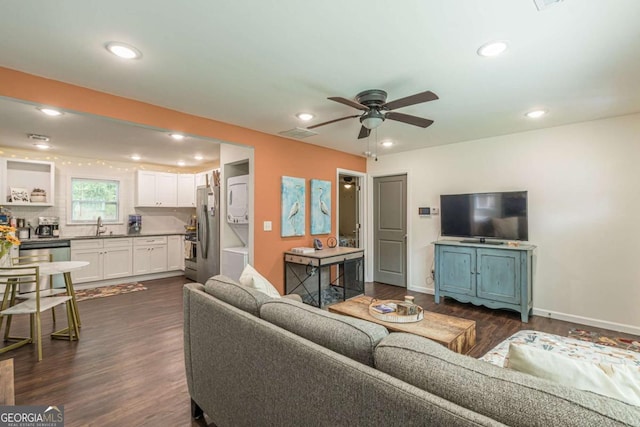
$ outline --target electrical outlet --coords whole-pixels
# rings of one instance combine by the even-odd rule
[[[263,224],[263,230],[266,231],[272,231],[272,222],[270,221],[264,221]]]
[[[435,207],[432,207],[431,210],[431,215],[438,215],[439,213],[439,208]]]

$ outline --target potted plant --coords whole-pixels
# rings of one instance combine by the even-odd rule
[[[10,266],[11,264],[10,249],[15,245],[20,245],[20,241],[14,234],[16,230],[15,228],[10,226],[4,225],[0,225],[0,266]]]

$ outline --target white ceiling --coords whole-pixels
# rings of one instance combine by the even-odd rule
[[[38,150],[34,145],[40,141],[28,138],[29,133],[49,137],[51,149],[44,152],[53,157],[84,157],[94,160],[125,162],[132,162],[131,155],[139,155],[141,163],[169,166],[174,170],[184,169],[202,170],[212,166],[217,166],[219,158],[219,142],[209,139],[188,136],[180,142],[172,139],[167,131],[90,115],[66,112],[62,116],[50,117],[42,113],[32,104],[0,97],[0,146],[8,147],[20,150]],[[178,166],[179,161],[184,162],[184,166]],[[202,159],[195,159],[196,155],[202,156]]]
[[[0,18],[0,65],[272,134],[359,113],[352,108],[325,99],[330,96],[351,98],[363,90],[377,88],[388,91],[390,101],[430,89],[441,99],[405,108],[398,111],[436,120],[432,126],[425,129],[387,120],[369,140],[356,140],[360,125],[356,118],[317,128],[318,134],[302,141],[357,154],[387,138],[397,142],[391,149],[378,148],[378,153],[396,152],[631,113],[640,112],[640,0],[566,0],[539,12],[531,0],[348,0],[303,1],[299,0],[173,1],[165,0],[57,1],[25,0],[3,3]],[[104,50],[106,41],[121,41],[136,46],[143,54],[142,60],[121,61]],[[484,58],[475,54],[479,46],[490,40],[508,40],[510,49],[498,58]],[[534,108],[548,109],[548,115],[538,120],[526,119],[523,113]],[[304,111],[317,115],[308,125],[298,121],[294,114]],[[90,151],[94,145],[88,140],[83,149]]]

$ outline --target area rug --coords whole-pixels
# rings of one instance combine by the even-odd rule
[[[640,352],[605,345],[580,339],[560,336],[539,331],[521,330],[503,341],[478,359],[503,367],[507,359],[509,348],[511,344],[531,346],[541,350],[557,353],[570,358],[592,363],[621,364],[640,368]]]
[[[590,331],[579,329],[570,329],[568,336],[571,338],[594,343],[606,346],[624,349],[633,351],[640,352],[640,341],[619,337],[605,336],[597,332]]]
[[[122,284],[84,289],[79,289],[75,291],[77,301],[80,301],[123,294],[134,292],[148,290],[145,286],[140,283],[128,283]]]

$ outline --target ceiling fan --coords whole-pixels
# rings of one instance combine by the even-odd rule
[[[426,91],[392,101],[386,102],[387,94],[384,90],[372,89],[358,93],[355,98],[355,101],[341,97],[330,97],[327,99],[364,111],[364,114],[353,115],[336,119],[307,127],[307,129],[311,129],[344,120],[359,117],[362,126],[357,139],[367,138],[372,130],[381,125],[383,121],[387,119],[401,122],[425,128],[432,124],[433,120],[396,112],[392,110],[416,104],[435,100],[439,99],[437,95],[430,91]]]

